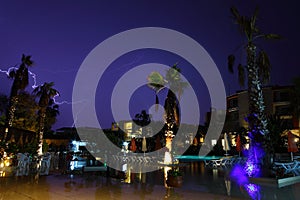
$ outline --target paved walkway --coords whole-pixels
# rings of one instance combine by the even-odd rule
[[[222,200],[239,199],[232,197],[212,194],[208,193],[177,188],[167,189],[163,186],[138,183],[127,184],[115,179],[106,179],[105,177],[97,176],[66,175],[58,175],[52,174],[52,175],[40,177],[39,183],[35,183],[31,177],[18,177],[18,180],[14,177],[0,178],[0,200],[20,200],[18,199],[27,200],[27,199],[34,200],[44,200],[53,199],[57,200],[78,199],[82,200],[97,199],[110,199],[117,200],[122,199],[126,200],[145,199],[149,200],[172,199],[180,200],[181,199],[207,199]]]

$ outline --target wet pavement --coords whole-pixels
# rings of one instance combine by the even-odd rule
[[[128,199],[132,200],[137,199],[184,199],[238,199],[224,195],[219,195],[180,188],[166,188],[162,185],[158,185],[143,183],[130,183],[132,184],[125,183],[118,179],[108,178],[102,176],[86,175],[57,175],[54,174],[40,177],[39,181],[37,184],[32,177],[17,177],[19,178],[11,177],[1,178],[0,198],[2,200],[16,200],[23,199],[21,200],[34,199],[38,200],[57,199],[61,200],[68,199],[113,199],[117,200],[122,199]]]
[[[10,200],[29,199],[33,200],[62,199],[113,199],[117,200],[122,199],[130,200],[141,199],[147,199],[151,200],[162,199],[192,199],[213,199],[217,200],[242,199],[252,199],[249,195],[249,191],[246,191],[244,186],[238,185],[236,182],[225,179],[225,175],[229,169],[213,168],[209,168],[204,166],[203,162],[194,162],[186,164],[182,169],[183,175],[183,185],[179,188],[165,188],[164,183],[164,170],[162,169],[153,172],[145,173],[130,173],[126,174],[126,179],[106,178],[105,174],[86,173],[86,174],[62,174],[58,171],[53,171],[47,176],[41,176],[37,184],[32,176],[14,177],[0,177],[0,200]],[[277,185],[260,185],[257,191],[250,187],[254,193],[253,199],[284,199],[292,200],[300,199],[300,183],[278,189]]]

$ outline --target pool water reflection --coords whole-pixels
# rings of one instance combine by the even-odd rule
[[[213,168],[205,166],[204,162],[200,161],[195,162],[186,162],[179,168],[183,173],[183,184],[181,189],[186,190],[193,190],[193,191],[210,193],[222,195],[226,195],[232,197],[252,199],[287,199],[291,200],[300,198],[300,184],[293,185],[282,188],[278,188],[276,184],[272,185],[263,184],[259,185],[248,182],[243,182],[240,185],[237,180],[230,178],[231,168]],[[127,173],[127,179],[124,181],[130,184],[136,184],[138,183],[150,185],[165,185],[164,174],[164,168],[153,172],[143,173]],[[241,176],[236,178],[242,178]]]
[[[193,162],[180,162],[180,169],[183,173],[183,185],[179,188],[165,188],[165,176],[163,167],[156,171],[145,173],[131,173],[129,165],[126,178],[123,180],[111,178],[106,178],[105,174],[101,175],[94,173],[87,173],[83,175],[76,174],[72,175],[68,174],[63,175],[53,173],[47,176],[41,176],[38,184],[33,182],[33,177],[14,177],[0,178],[0,199],[94,199],[167,199],[261,199],[285,199],[292,200],[300,199],[300,184],[284,187],[279,189],[276,185],[256,185],[252,183],[247,183],[240,185],[230,177],[231,171],[229,168],[214,168],[206,166],[203,161],[197,161]]]

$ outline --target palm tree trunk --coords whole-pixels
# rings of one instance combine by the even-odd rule
[[[268,130],[267,129],[267,121],[264,114],[264,107],[265,109],[263,96],[262,85],[259,76],[259,71],[258,66],[256,62],[256,46],[250,43],[247,47],[247,61],[248,79],[248,83],[249,105],[249,118],[248,116],[249,129],[252,130],[256,129],[259,134],[263,135],[267,134]]]
[[[14,115],[16,108],[16,106],[18,102],[18,96],[14,95],[16,96],[11,97],[8,111],[6,117],[7,117],[6,121],[4,137],[3,136],[3,140],[5,143],[7,139],[7,135],[10,128],[12,127],[14,119]]]
[[[43,150],[42,152],[43,144],[43,140],[44,126],[46,114],[45,115],[46,111],[45,108],[41,108],[39,115],[39,131],[38,140],[37,157],[37,163],[36,167],[38,168],[36,170],[35,181],[39,182],[38,181],[40,175],[40,173],[42,161]]]
[[[166,142],[166,146],[169,150],[171,153],[172,147],[172,140],[174,136],[174,132],[176,129],[178,124],[176,123],[179,121],[178,110],[177,100],[175,94],[169,89],[166,100],[165,101],[164,107],[165,109],[165,123],[166,131],[165,129]]]
[[[43,141],[43,137],[44,129],[46,113],[44,108],[42,108],[40,112],[39,123],[39,129],[38,144],[37,155],[40,156],[44,153],[42,151]]]
[[[249,176],[256,175],[255,168],[259,168],[260,164],[263,164],[262,146],[263,142],[263,135],[268,133],[267,127],[267,122],[264,115],[264,102],[262,90],[262,87],[259,76],[259,71],[258,66],[256,60],[256,46],[251,43],[249,43],[247,47],[247,59],[248,81],[249,108],[249,114],[247,118],[249,126],[249,132],[250,144],[249,153],[248,157],[247,164],[257,166],[248,169],[251,169],[248,173]]]

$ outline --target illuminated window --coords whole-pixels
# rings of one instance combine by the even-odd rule
[[[132,122],[128,122],[124,124],[126,130],[132,129]]]

